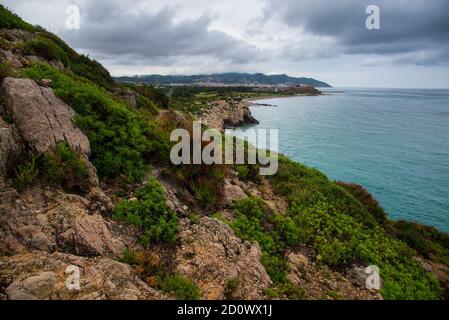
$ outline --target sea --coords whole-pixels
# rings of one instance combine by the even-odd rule
[[[376,197],[391,219],[415,221],[424,224],[433,226],[444,232],[449,233],[449,90],[413,89],[381,89],[333,88],[324,90],[325,95],[266,99],[254,102],[260,104],[266,104],[270,106],[251,106],[251,112],[261,124],[243,127],[237,134],[243,136],[248,129],[278,129],[278,147],[281,153],[299,162],[324,172],[330,179],[356,183],[363,186]]]

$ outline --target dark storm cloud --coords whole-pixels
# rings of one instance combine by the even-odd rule
[[[67,33],[65,37],[76,47],[101,55],[105,55],[119,59],[121,55],[130,55],[136,58],[136,61],[154,58],[159,60],[164,59],[170,62],[170,57],[177,56],[209,56],[234,63],[245,63],[258,57],[261,53],[255,48],[220,31],[208,30],[212,21],[209,16],[205,15],[195,19],[186,18],[179,22],[175,22],[175,8],[167,8],[151,13],[145,10],[145,7],[138,7],[139,1],[92,1],[81,8],[81,29]]]
[[[399,0],[394,1],[388,0],[350,0],[336,1],[314,0],[269,0],[266,13],[268,17],[279,19],[292,27],[302,27],[306,33],[324,36],[333,37],[343,46],[346,53],[353,54],[376,54],[381,55],[404,54],[415,52],[420,53],[416,60],[424,64],[448,62],[449,44],[449,0],[411,0],[407,1]],[[380,8],[381,20],[381,30],[366,30],[365,21],[367,17],[365,10],[368,5],[376,5]],[[408,56],[408,62],[412,61],[413,59]],[[428,62],[423,55],[427,54]]]

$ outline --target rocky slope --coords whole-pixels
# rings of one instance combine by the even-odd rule
[[[154,116],[155,103],[131,88],[124,88],[112,83],[106,70],[97,63],[77,54],[57,38],[6,13],[16,26],[0,30],[0,58],[5,71],[0,77],[0,299],[171,299],[180,297],[210,299],[382,299],[378,291],[365,289],[367,276],[363,264],[331,263],[325,258],[339,258],[338,254],[356,251],[344,247],[347,234],[354,229],[381,230],[362,203],[319,173],[284,161],[281,174],[271,179],[256,176],[252,167],[173,167],[164,160],[169,146],[165,141],[172,125],[188,126],[189,122],[184,115],[165,110]],[[209,126],[220,129],[245,123],[255,123],[245,101],[217,101],[211,103],[201,119]],[[342,228],[334,231],[331,218],[339,213],[336,209],[301,207],[308,215],[290,217],[298,200],[307,205],[310,179],[314,184],[314,192],[322,196],[330,190],[335,191],[328,199],[337,198],[336,205],[350,203],[345,209],[363,213],[367,226],[347,215],[335,224]],[[441,278],[448,276],[444,262],[428,262],[432,257],[422,253],[412,265],[414,273],[398,274],[407,280],[413,275],[423,281],[417,290],[430,284],[437,287],[436,280],[427,275],[434,272]],[[395,270],[398,255],[414,251],[401,242],[395,247],[376,251],[392,252],[394,262],[389,267]],[[143,144],[147,147],[139,156],[146,161],[144,176],[140,176],[134,165],[136,151]],[[80,270],[80,289],[71,289],[66,283],[74,267]],[[385,231],[362,233],[361,241],[370,236],[385,240]],[[312,224],[309,219],[328,212],[333,214]],[[145,126],[140,137],[140,126],[130,126],[132,132],[122,132],[130,123]],[[93,163],[114,167],[113,173]],[[114,157],[116,152],[123,152],[118,162]],[[83,90],[72,92],[73,86],[81,86]],[[320,223],[326,224],[318,230],[312,229]],[[61,144],[68,146],[53,154]],[[152,224],[141,227],[153,216]],[[151,241],[141,241],[149,234]],[[371,251],[358,246],[359,251]],[[407,251],[396,251],[399,246]],[[123,219],[116,218],[121,211]]]
[[[100,188],[95,169],[89,161],[90,147],[88,139],[73,123],[74,111],[55,96],[51,88],[41,86],[29,79],[5,78],[2,84],[2,115],[9,118],[11,123],[2,122],[1,157],[3,182],[1,188],[2,200],[0,206],[0,290],[6,299],[162,299],[168,296],[143,281],[135,274],[133,268],[116,260],[126,249],[133,248],[145,249],[138,242],[138,231],[131,226],[109,219],[113,204]],[[179,243],[171,255],[176,272],[194,280],[205,299],[263,299],[272,282],[261,262],[261,251],[257,244],[239,239],[229,226],[218,220],[205,217],[196,224],[192,224],[185,218],[179,236]],[[17,192],[7,176],[26,153],[41,155],[61,141],[64,141],[81,154],[89,165],[89,183],[84,189],[83,195],[70,194],[58,187],[41,183]],[[285,209],[286,203],[280,198],[276,199],[270,191],[241,181],[236,176],[225,183],[224,205],[230,206],[237,201],[250,195],[264,196],[272,208]],[[67,277],[66,270],[71,264],[81,268],[81,291],[68,290],[65,284]],[[186,216],[185,205],[176,196],[177,188],[165,183],[168,205],[182,216]],[[238,124],[242,105],[233,105],[228,117]],[[370,298],[375,297],[368,292],[364,295],[346,297]],[[229,105],[218,101],[215,106],[225,108]],[[236,287],[230,290],[228,284],[236,280]]]

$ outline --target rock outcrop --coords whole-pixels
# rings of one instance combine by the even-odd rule
[[[21,193],[15,201],[9,203],[3,202],[0,206],[0,235],[2,239],[0,246],[0,255],[13,255],[22,254],[32,250],[38,250],[48,252],[56,251],[90,257],[100,256],[117,257],[122,253],[127,245],[133,245],[137,240],[137,235],[134,236],[133,242],[128,242],[115,231],[118,223],[104,219],[99,210],[95,210],[96,203],[80,196],[67,194],[57,190],[48,190],[37,186]]]
[[[41,252],[34,252],[16,256],[0,258],[0,288],[4,288],[7,298],[11,300],[97,300],[101,299],[108,300],[143,300],[166,299],[165,295],[150,287],[134,275],[130,266],[107,258],[91,259],[57,252],[52,254]],[[74,269],[67,269],[71,267],[79,271],[79,290],[74,286],[66,285],[72,283],[70,276],[74,274]]]
[[[22,161],[26,155],[31,154],[38,156],[52,149],[60,142],[66,142],[70,147],[81,155],[86,165],[87,178],[79,188],[87,192],[99,187],[99,180],[96,173],[96,168],[90,163],[89,158],[91,152],[90,143],[87,137],[75,124],[74,118],[75,114],[74,110],[60,99],[56,97],[52,89],[48,87],[49,81],[44,79],[46,87],[38,85],[35,81],[29,79],[5,78],[1,87],[1,100],[0,115],[8,119],[13,124],[8,124],[4,120],[0,120],[0,174],[5,178],[13,167]]]
[[[88,139],[81,130],[76,127],[74,123],[75,112],[66,104],[61,100],[55,96],[51,88],[43,87],[38,85],[32,80],[28,79],[6,78],[3,82],[1,87],[3,100],[3,107],[2,114],[5,114],[12,119],[20,135],[29,148],[37,154],[41,154],[53,147],[59,142],[65,141],[73,149],[86,156],[90,156],[90,144]]]
[[[240,126],[246,124],[258,124],[258,122],[251,114],[249,107],[249,102],[245,101],[225,101],[222,100],[218,101],[214,101],[209,103],[207,108],[201,116],[201,120],[208,126],[219,130],[223,130],[230,127],[235,127]]]
[[[264,299],[263,291],[273,284],[260,261],[261,253],[259,246],[237,238],[231,228],[219,220],[205,217],[197,224],[183,230],[180,235],[182,243],[176,253],[177,271],[195,281],[200,288],[205,299],[222,299],[226,298],[239,299]],[[230,283],[235,283],[231,287]]]
[[[337,299],[360,300],[377,300],[381,299],[380,295],[376,292],[367,290],[352,283],[349,278],[345,277],[341,274],[332,270],[329,268],[320,264],[310,249],[303,247],[303,252],[291,252],[287,255],[290,267],[290,271],[288,278],[291,283],[303,289],[305,297],[310,298],[315,300],[320,299]]]

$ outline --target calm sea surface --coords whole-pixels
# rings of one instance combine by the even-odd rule
[[[361,89],[331,89],[328,95],[313,97],[302,97],[280,98],[258,101],[258,103],[273,104],[278,107],[253,107],[252,112],[261,125],[244,128],[274,128],[279,129],[279,151],[293,159],[322,171],[332,179],[361,184],[373,194],[393,219],[403,219],[415,221],[434,226],[449,233],[449,90]]]

